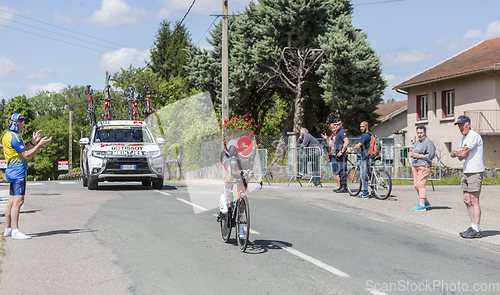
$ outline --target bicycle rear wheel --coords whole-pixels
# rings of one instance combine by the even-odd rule
[[[232,214],[230,209],[226,214],[219,213],[219,220],[221,237],[224,243],[227,243],[230,237],[231,233],[231,228],[230,219]]]
[[[376,198],[383,200],[387,198],[390,194],[392,190],[392,180],[390,175],[387,171],[382,169],[383,170],[374,171],[373,178],[374,176],[374,185],[372,189]]]
[[[235,210],[238,210],[236,216],[236,236],[238,245],[241,252],[243,252],[246,250],[249,238],[250,230],[250,216],[248,200],[246,195],[242,194],[240,198],[237,203]]]
[[[360,193],[362,184],[361,181],[360,171],[359,167],[353,167],[348,171],[347,178],[347,188],[350,195],[351,196],[356,196]]]

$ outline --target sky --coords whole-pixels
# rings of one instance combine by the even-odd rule
[[[31,97],[44,90],[57,92],[66,87],[91,85],[94,89],[103,90],[105,85],[106,71],[112,74],[130,66],[142,68],[149,59],[149,54],[161,21],[166,20],[173,23],[182,19],[193,2],[192,0],[156,0],[152,1],[116,0],[44,1],[35,0],[15,1],[0,1],[0,99],[8,99],[21,95]],[[500,37],[500,1],[496,0],[353,0],[353,25],[367,34],[367,40],[382,61],[382,71],[388,85],[382,99],[406,100],[406,96],[395,91],[391,88],[486,40]],[[203,48],[211,48],[206,38],[210,36],[207,31],[214,28],[213,23],[222,12],[222,0],[196,0],[184,21],[194,44]],[[250,0],[228,0],[229,14],[241,12]]]

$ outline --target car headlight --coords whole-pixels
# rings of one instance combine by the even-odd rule
[[[102,158],[107,156],[107,152],[105,151],[94,151],[96,150],[92,151],[92,155],[95,157],[100,157]]]
[[[156,157],[161,155],[161,152],[159,151],[150,151],[149,153],[149,157]]]

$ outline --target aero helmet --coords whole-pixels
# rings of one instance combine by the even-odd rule
[[[252,155],[254,151],[254,146],[253,142],[250,138],[246,136],[243,136],[238,139],[236,148],[240,157],[246,158]]]

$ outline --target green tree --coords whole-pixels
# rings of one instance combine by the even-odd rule
[[[154,73],[156,73],[164,80],[168,80],[172,76],[188,77],[184,67],[188,64],[187,55],[187,51],[193,46],[191,40],[190,35],[185,25],[178,22],[171,29],[171,23],[165,20],[160,23],[160,27],[154,39],[154,46],[151,52],[151,59],[152,61],[150,66]]]
[[[3,135],[8,130],[9,126],[9,121],[13,113],[21,113],[25,118],[25,125],[23,130],[20,135],[23,140],[30,139],[32,135],[35,130],[34,122],[33,122],[36,116],[35,109],[25,95],[12,98],[5,107],[3,115],[4,120],[3,123]]]
[[[342,15],[335,19],[335,25],[325,35],[320,37],[322,48],[325,52],[329,62],[321,65],[319,71],[323,78],[320,84],[325,91],[322,96],[333,111],[338,110],[345,128],[352,130],[353,135],[359,135],[358,127],[360,122],[367,121],[372,127],[377,121],[378,116],[375,112],[378,104],[382,101],[381,97],[386,86],[386,83],[381,74],[381,63],[379,58],[366,40],[367,35],[351,25],[352,20],[350,15]]]

